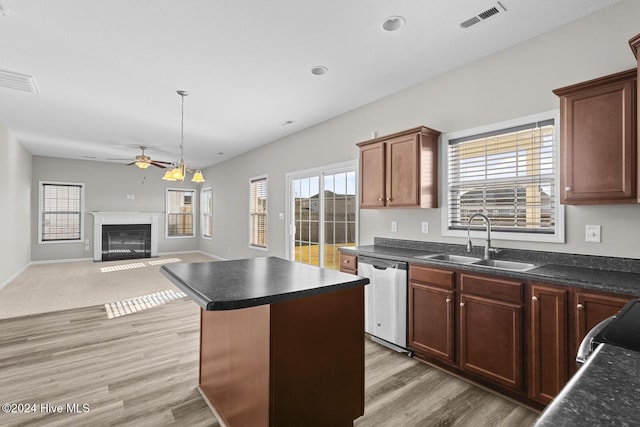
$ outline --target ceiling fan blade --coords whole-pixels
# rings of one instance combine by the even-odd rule
[[[113,161],[128,161],[132,159],[130,158],[107,158],[104,160]]]
[[[173,164],[173,162],[169,162],[154,160],[151,161],[156,163],[169,165]]]
[[[152,160],[151,162],[150,160],[150,164],[159,168],[165,168],[167,167],[163,165],[158,162]],[[163,162],[161,163],[166,163],[164,162]]]
[[[135,161],[127,164],[125,165],[132,165],[136,163]]]

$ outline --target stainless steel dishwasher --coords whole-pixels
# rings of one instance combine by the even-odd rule
[[[370,335],[373,340],[397,351],[411,353],[407,348],[407,263],[365,256],[358,256],[358,275],[369,278],[370,284],[365,287],[365,332]]]

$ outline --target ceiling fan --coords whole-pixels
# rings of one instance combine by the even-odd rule
[[[138,168],[145,169],[152,165],[161,168],[165,168],[169,165],[174,164],[171,162],[166,162],[152,159],[145,154],[146,146],[140,146],[142,153],[135,156],[135,160],[134,160],[126,165],[133,165],[135,164]],[[108,159],[111,160],[130,160],[128,159]]]

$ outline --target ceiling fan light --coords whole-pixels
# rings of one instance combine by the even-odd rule
[[[196,170],[191,180],[191,182],[198,183],[204,183],[205,181],[205,180],[200,170]]]
[[[140,161],[136,161],[135,164],[138,168],[143,169],[144,169],[148,168],[151,164],[148,162]]]

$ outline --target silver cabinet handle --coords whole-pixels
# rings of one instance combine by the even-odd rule
[[[577,304],[576,308],[580,310],[583,310],[584,308],[583,304]]]
[[[566,192],[569,192],[573,189],[569,186],[566,186],[565,189]]]
[[[532,298],[531,298],[533,302],[539,301],[537,300],[539,299],[535,296],[532,296]]]
[[[446,300],[446,303],[450,303],[451,302],[451,298],[446,298],[445,302]]]
[[[381,198],[378,198],[378,201],[383,201],[383,198],[379,197]]]
[[[460,307],[464,307],[465,303],[463,302],[461,302],[460,305]]]

